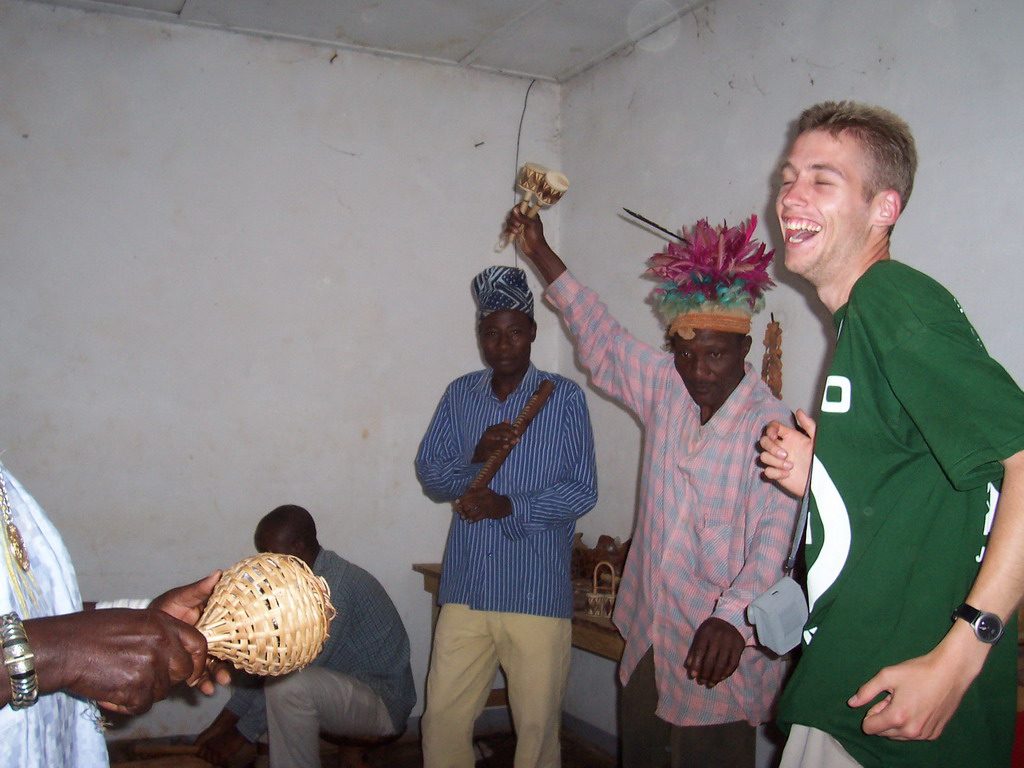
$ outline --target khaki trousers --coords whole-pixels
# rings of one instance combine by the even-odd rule
[[[472,737],[474,723],[482,712],[499,663],[504,671],[508,686],[509,705],[517,738],[514,768],[559,768],[561,707],[569,671],[571,647],[571,620],[521,614],[472,610],[464,605],[446,604],[441,609],[436,628],[427,682],[426,709],[421,721],[422,740],[425,768],[472,768],[475,764]]]

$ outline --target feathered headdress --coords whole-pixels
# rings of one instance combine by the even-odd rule
[[[678,333],[685,339],[693,338],[695,328],[729,331],[744,334],[749,333],[751,316],[763,308],[765,292],[775,284],[766,272],[775,250],[766,251],[766,245],[752,238],[757,222],[756,214],[738,227],[729,227],[724,221],[721,226],[711,227],[706,219],[699,220],[690,231],[682,228],[682,243],[670,242],[665,250],[652,256],[645,274],[663,281],[650,293],[649,300],[668,327],[670,335]]]

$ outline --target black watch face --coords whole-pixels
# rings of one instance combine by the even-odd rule
[[[990,643],[995,642],[999,637],[1002,631],[1001,621],[995,616],[991,614],[982,614],[977,621],[975,625],[977,635],[980,640]]]

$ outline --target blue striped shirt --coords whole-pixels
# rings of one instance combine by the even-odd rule
[[[452,382],[444,393],[415,459],[419,478],[428,496],[438,502],[450,502],[464,493],[483,464],[470,462],[477,443],[488,426],[515,419],[543,379],[553,379],[556,388],[488,486],[511,500],[513,514],[498,520],[487,519],[470,524],[453,514],[444,560],[438,603],[462,603],[473,609],[510,612],[562,618],[572,618],[570,560],[576,519],[594,507],[597,493],[593,437],[584,394],[576,383],[557,375],[539,371],[531,364],[518,388],[502,402],[492,393],[490,369],[467,374]]]

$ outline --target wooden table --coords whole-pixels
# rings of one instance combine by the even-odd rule
[[[624,646],[624,640],[609,619],[592,616],[582,611],[577,611],[572,618],[572,642],[573,646],[615,661],[620,660]],[[440,582],[441,564],[437,563],[413,564],[412,569],[423,576],[424,590],[433,596],[434,620],[436,621],[437,609],[437,596]]]

